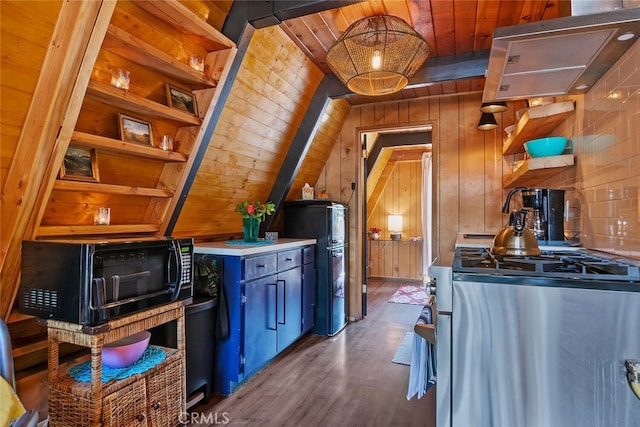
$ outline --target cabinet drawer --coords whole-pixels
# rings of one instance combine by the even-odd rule
[[[147,397],[145,387],[145,380],[141,379],[132,383],[117,391],[108,395],[103,398],[103,421],[105,426],[134,426],[139,427],[148,426],[147,401]]]
[[[308,246],[303,248],[303,264],[309,264],[314,262],[315,258],[315,246]]]
[[[268,254],[245,259],[245,280],[249,281],[250,280],[267,275],[277,273],[278,258],[277,254]]]
[[[286,251],[278,253],[278,271],[283,271],[301,265],[302,257],[302,253],[300,249]]]

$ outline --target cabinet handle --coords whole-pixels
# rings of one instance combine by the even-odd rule
[[[291,258],[286,258],[286,261],[290,262],[288,261],[293,261],[293,259]]]
[[[278,292],[277,293],[276,314],[277,312],[278,324],[286,325],[286,280],[278,280],[277,283],[282,285],[282,291],[280,291],[279,285],[277,288]]]
[[[278,288],[277,283],[268,283],[267,286],[268,286],[267,290],[268,294],[267,297],[269,301],[273,301],[273,303],[267,303],[267,324],[266,328],[270,330],[277,330],[278,316],[277,302],[278,300]],[[271,288],[275,293],[275,295],[272,300],[270,297],[270,292]],[[269,287],[273,286],[273,288]]]
[[[258,263],[257,268],[264,268],[267,266],[264,264],[259,264]]]
[[[154,402],[156,403],[153,403],[152,408],[156,410],[158,410],[161,406],[162,405],[158,402]]]
[[[137,420],[137,421],[141,422],[145,420],[146,416],[144,413],[139,413],[141,414],[138,414],[136,418]]]

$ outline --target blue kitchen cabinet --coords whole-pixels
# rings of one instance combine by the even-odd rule
[[[301,265],[277,274],[277,295],[276,314],[277,322],[276,326],[277,330],[277,352],[281,352],[298,339],[302,334],[302,270]]]
[[[214,361],[214,392],[225,395],[230,395],[243,383],[265,366],[277,355],[301,337],[310,327],[304,323],[313,321],[302,319],[309,316],[309,308],[305,309],[305,301],[309,301],[309,287],[315,283],[315,274],[311,274],[307,264],[309,255],[304,259],[304,250],[314,246],[302,245],[284,250],[278,250],[278,245],[274,244],[269,248],[272,252],[258,251],[248,255],[224,255],[226,251],[208,247],[196,246],[196,253],[216,254],[223,259],[223,287],[228,307],[228,337],[217,340]]]
[[[268,277],[251,281],[245,283],[244,325],[244,349],[243,353],[244,361],[244,372],[251,373],[256,371],[277,354],[277,322],[276,309],[277,285],[276,276],[268,276]]]
[[[276,274],[254,280],[245,281],[244,306],[244,345],[242,353],[244,360],[244,375],[251,375],[266,365],[271,359],[298,339],[302,334],[302,282],[301,267],[297,265],[284,271],[280,271]],[[300,251],[287,251],[286,256],[293,256],[299,259],[297,255]],[[255,258],[263,261],[267,256]],[[283,266],[280,261],[278,265]]]

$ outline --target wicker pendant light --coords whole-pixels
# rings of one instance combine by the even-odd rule
[[[364,95],[383,95],[397,92],[406,86],[410,79],[425,62],[430,51],[428,44],[409,24],[397,17],[386,15],[379,15],[361,19],[352,24],[329,50],[326,59],[329,66],[351,91]]]

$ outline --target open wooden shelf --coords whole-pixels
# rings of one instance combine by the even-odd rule
[[[159,231],[160,226],[156,224],[123,224],[119,225],[72,225],[50,226],[40,226],[38,229],[38,237],[56,237],[67,236],[117,234],[155,233]]]
[[[565,155],[542,157],[525,160],[523,164],[511,174],[504,178],[503,183],[503,188],[512,188],[520,186],[529,187],[533,187],[544,180],[574,165],[574,158],[573,154],[567,154]]]
[[[75,191],[89,193],[101,193],[122,195],[129,196],[139,196],[165,198],[169,198],[173,196],[173,192],[163,189],[139,187],[97,183],[76,181],[62,180],[58,179],[53,186],[54,190],[63,191]]]
[[[195,70],[188,65],[167,54],[148,43],[111,24],[108,29],[107,34],[103,43],[103,49],[143,66],[152,69],[170,77],[199,89],[210,87],[215,87],[217,83],[213,79],[209,79],[203,72]]]
[[[63,164],[62,151],[72,146],[90,150],[92,175],[100,178],[93,180],[73,180],[73,173],[61,180],[52,168],[49,184],[46,188],[48,201],[41,211],[35,237],[120,239],[129,236],[147,238],[162,236],[167,232],[172,214],[179,202],[178,198],[187,182],[186,176],[196,164],[194,157],[202,144],[207,144],[202,127],[210,120],[237,51],[236,45],[201,16],[189,9],[182,0],[119,0],[106,9],[93,28],[95,35],[84,53],[86,60],[72,98],[84,101],[66,119],[64,129],[76,129],[64,133],[58,160]],[[172,136],[177,150],[163,150],[153,145],[120,140],[118,124],[114,117],[119,112],[150,122],[154,134]],[[196,114],[171,106],[164,93],[167,83],[193,94],[199,108]],[[111,69],[116,67],[135,71],[137,79],[131,79],[131,90],[127,91],[110,86]],[[88,212],[98,206],[110,207],[118,211],[116,224],[94,226]],[[203,56],[204,71],[194,70],[189,63],[190,54]],[[132,209],[126,208],[131,201]]]
[[[520,153],[524,153],[524,143],[531,140],[547,136],[571,114],[575,111],[574,101],[564,101],[531,108],[527,110],[518,122],[514,130],[503,146],[503,155]]]
[[[101,151],[105,151],[123,154],[128,154],[136,156],[160,160],[168,162],[187,162],[187,157],[185,154],[173,151],[162,150],[154,147],[110,138],[78,131],[73,131],[72,144],[83,146],[90,148],[95,148]]]
[[[97,101],[125,110],[137,113],[146,116],[161,119],[168,119],[186,125],[201,126],[201,119],[190,113],[155,102],[134,94],[97,81],[91,81],[88,86],[87,91],[87,96]]]
[[[205,47],[210,51],[215,51],[230,47],[230,41],[188,8],[184,6],[176,0],[169,0],[161,2],[154,0],[136,1],[136,5],[180,31],[199,39],[199,43]]]

